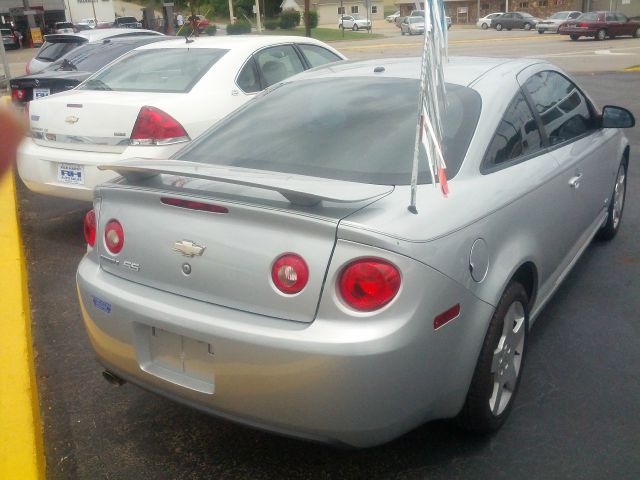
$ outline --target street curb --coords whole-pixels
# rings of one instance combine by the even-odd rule
[[[28,480],[45,478],[45,466],[39,403],[33,360],[28,283],[17,213],[17,202],[14,175],[9,172],[0,182],[0,266],[0,291],[2,295],[0,302],[0,479],[23,479]]]

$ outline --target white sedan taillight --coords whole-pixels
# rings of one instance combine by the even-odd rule
[[[130,144],[138,146],[147,145],[165,145],[189,141],[190,139],[182,125],[167,113],[157,108],[149,106],[145,106],[141,108],[133,128],[130,139]]]

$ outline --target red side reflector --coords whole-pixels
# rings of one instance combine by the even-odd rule
[[[209,204],[201,202],[173,198],[167,197],[161,197],[161,202],[164,204],[177,207],[207,212],[224,214],[228,213],[228,209],[225,207],[213,204]]]
[[[433,323],[434,329],[437,329],[459,316],[460,312],[460,304],[457,304],[452,307],[438,315],[434,319]]]
[[[83,228],[85,239],[88,245],[92,247],[95,245],[96,229],[96,221],[95,210],[92,209],[85,214],[84,219],[84,223]]]

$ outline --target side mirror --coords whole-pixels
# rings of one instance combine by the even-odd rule
[[[632,113],[625,108],[613,106],[605,106],[602,111],[601,124],[601,128],[631,128],[635,126],[635,119]]]

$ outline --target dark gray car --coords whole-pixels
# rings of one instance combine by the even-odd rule
[[[535,27],[537,23],[541,21],[541,19],[534,17],[530,14],[525,12],[508,12],[492,19],[491,23],[491,27],[499,31],[506,29],[506,30],[519,29],[530,30]]]

